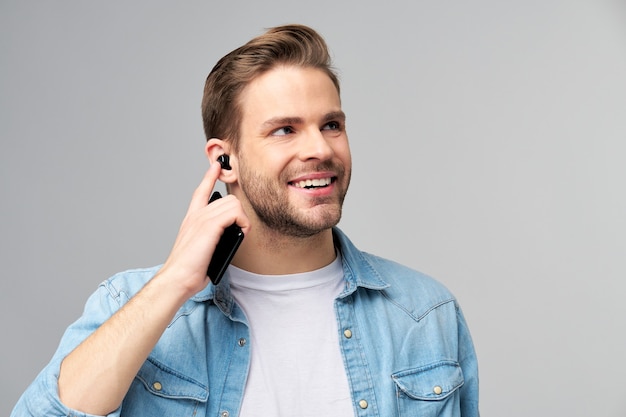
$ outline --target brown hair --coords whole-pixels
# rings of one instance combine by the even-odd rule
[[[340,88],[337,75],[332,67],[329,51],[324,40],[315,30],[303,25],[286,25],[272,28],[221,58],[213,68],[207,78],[202,103],[202,114],[205,133],[207,140],[214,137],[230,141],[234,150],[238,150],[239,129],[242,118],[239,97],[244,88],[258,76],[281,64],[322,69],[330,78],[339,92]]]

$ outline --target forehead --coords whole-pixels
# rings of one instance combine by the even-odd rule
[[[289,117],[315,117],[316,113],[325,114],[332,111],[341,111],[341,106],[339,94],[332,80],[323,70],[309,67],[287,66],[277,66],[255,78],[241,93],[240,102],[244,124],[251,122],[261,123],[268,118],[280,116]]]

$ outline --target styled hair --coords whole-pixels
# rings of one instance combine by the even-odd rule
[[[221,58],[213,68],[206,79],[202,104],[202,113],[204,129],[207,140],[214,138],[230,141],[234,150],[238,150],[239,132],[242,115],[240,96],[245,87],[257,77],[279,65],[288,65],[317,68],[324,71],[334,84],[339,94],[340,88],[338,77],[333,68],[327,45],[324,39],[312,28],[302,25],[293,24],[272,28]]]

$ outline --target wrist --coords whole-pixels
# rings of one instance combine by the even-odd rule
[[[198,285],[198,280],[193,280],[188,278],[190,274],[168,266],[166,264],[159,270],[148,284],[159,294],[159,297],[167,298],[176,303],[179,307],[201,290],[207,285],[207,280],[202,281]]]

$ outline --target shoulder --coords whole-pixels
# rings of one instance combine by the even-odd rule
[[[116,300],[121,304],[125,303],[129,299],[143,288],[144,285],[158,272],[162,265],[152,266],[154,267],[130,269],[117,273],[100,284],[101,290],[105,290],[109,296]]]
[[[388,259],[359,250],[354,245],[341,231],[335,229],[335,235],[344,259],[344,271],[348,281],[363,289],[378,291],[383,296],[390,301],[416,317],[420,317],[438,307],[446,305],[450,307],[457,307],[456,299],[446,286],[436,279],[417,270]]]
[[[367,310],[375,310],[398,323],[406,323],[402,318],[409,319],[409,323],[431,323],[426,327],[432,329],[436,333],[455,334],[462,318],[460,307],[455,297],[443,283],[421,272],[391,260],[367,253],[362,253],[363,258],[386,285],[377,291],[369,291],[363,288],[359,288],[359,292],[363,295],[363,290],[367,292]],[[396,328],[403,328],[398,324]]]
[[[455,301],[455,297],[443,283],[436,279],[424,273],[401,264],[397,262],[364,252],[362,252],[363,257],[368,261],[381,277],[388,285],[383,292],[389,297],[395,299],[418,300],[428,300],[432,303],[442,303]]]

